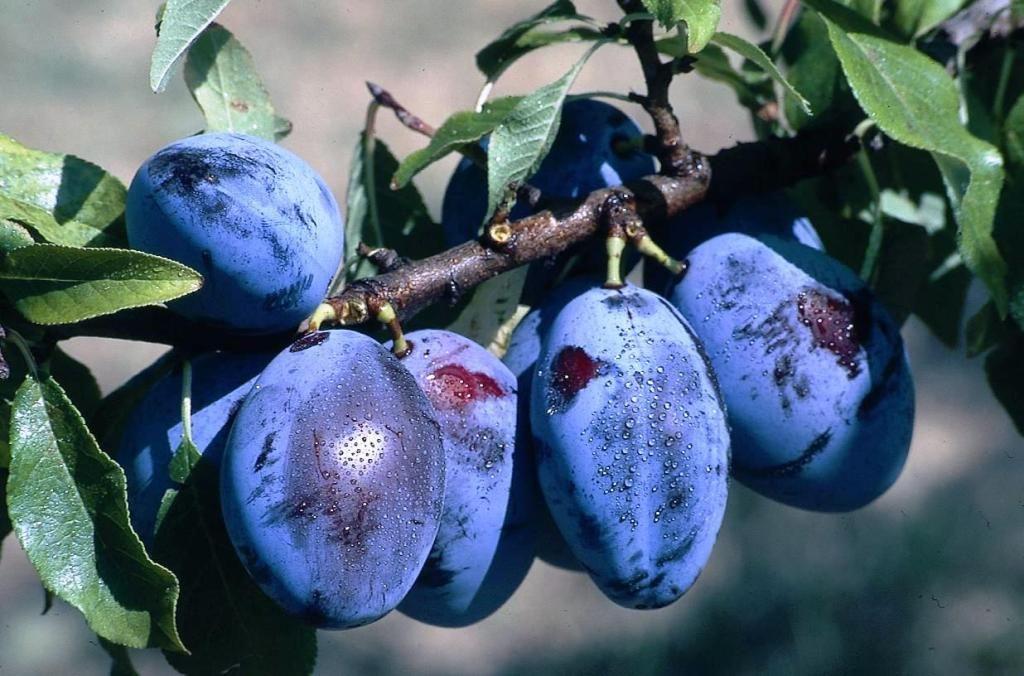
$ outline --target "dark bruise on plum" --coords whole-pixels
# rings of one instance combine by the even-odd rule
[[[672,307],[650,292],[628,286],[620,290],[590,289],[566,304],[554,320],[544,341],[533,385],[531,415],[533,431],[544,451],[538,454],[540,483],[550,510],[572,552],[606,595],[621,605],[634,608],[658,608],[675,600],[692,585],[709,555],[724,513],[729,459],[729,436],[717,389],[704,355],[687,324]],[[567,394],[572,398],[561,406],[544,405],[565,400]]]
[[[201,290],[170,302],[167,307],[191,319],[240,332],[271,332],[293,328],[314,310],[326,291],[344,252],[344,223],[335,200],[317,173],[297,156],[267,140],[236,133],[212,132],[181,139],[159,150],[139,168],[128,191],[125,214],[128,239],[133,248],[176,260],[197,269],[205,278]]]
[[[447,475],[444,513],[438,535],[421,575],[399,610],[417,619],[442,626],[466,626],[491,614],[509,598],[525,576],[533,557],[533,533],[530,525],[534,488],[516,438],[516,381],[509,369],[480,345],[449,331],[423,330],[407,335],[412,350],[401,361],[411,372],[433,406],[442,431]]]
[[[444,484],[444,455],[438,427],[429,403],[402,364],[373,340],[348,330],[320,333],[298,352],[287,348],[268,366],[240,410],[229,441],[222,476],[223,511],[233,543],[249,560],[262,562],[258,580],[265,592],[289,611],[325,628],[350,627],[372,622],[394,608],[409,590],[427,557],[440,521]]]
[[[823,511],[845,511],[858,508],[882,494],[895,480],[905,462],[915,415],[913,387],[899,329],[857,275],[818,250],[776,238],[726,234],[708,240],[690,252],[691,269],[673,288],[669,299],[696,326],[719,378],[733,430],[734,472],[738,479],[768,496],[797,507]]]

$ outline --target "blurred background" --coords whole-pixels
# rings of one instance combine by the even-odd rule
[[[513,600],[492,617],[468,629],[448,630],[420,625],[395,612],[372,626],[344,632],[320,632],[319,674],[639,673],[816,674],[824,673],[1021,674],[1024,666],[1024,446],[984,383],[981,365],[941,346],[913,318],[903,329],[918,387],[917,423],[909,463],[894,489],[866,509],[842,516],[806,513],[764,500],[734,482],[718,545],[701,579],[683,599],[663,611],[628,611],[607,602],[586,577],[537,563]],[[367,97],[364,80],[379,82],[424,119],[437,125],[452,110],[471,108],[482,80],[473,65],[473,54],[510,23],[544,7],[546,0],[510,3],[497,0],[397,0],[282,3],[251,0],[232,4],[219,19],[251,50],[279,113],[294,121],[294,132],[283,143],[317,168],[339,196],[344,194],[350,153],[362,123]],[[136,167],[160,146],[201,129],[202,119],[177,75],[166,92],[156,96],[147,88],[156,1],[92,0],[59,3],[30,0],[0,0],[0,131],[33,148],[78,154],[129,182]],[[59,602],[43,617],[43,591],[13,537],[8,537],[0,558],[0,675],[108,674],[109,661],[77,612]],[[682,76],[673,87],[673,99],[689,142],[708,152],[754,137],[746,114],[722,86]],[[94,339],[75,339],[64,347],[89,365],[106,393],[161,354],[160,346]],[[522,59],[502,80],[497,93],[519,93],[562,75],[581,50],[570,44]],[[643,82],[630,52],[609,46],[588,63],[574,90],[627,90]],[[425,143],[384,115],[378,130],[400,157]],[[453,159],[422,174],[419,185],[435,215]],[[724,2],[723,29],[760,40],[738,2]],[[158,653],[133,654],[142,674],[172,673]],[[580,11],[609,20],[617,11],[612,0],[579,0]],[[761,2],[771,20],[783,2]]]

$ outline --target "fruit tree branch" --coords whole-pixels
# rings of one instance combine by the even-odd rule
[[[329,298],[314,317],[310,328],[329,323],[352,325],[371,321],[382,303],[389,303],[404,320],[430,305],[442,301],[453,302],[468,290],[497,275],[532,262],[550,258],[606,229],[607,204],[611,201],[629,204],[646,224],[662,223],[694,204],[708,199],[725,200],[747,194],[781,189],[804,178],[819,175],[845,162],[858,148],[857,142],[843,132],[817,130],[792,137],[738,145],[710,157],[689,150],[686,165],[693,169],[681,176],[654,175],[617,187],[596,190],[576,205],[554,211],[546,210],[518,221],[495,224],[481,239],[468,242],[428,258],[411,262],[390,272],[355,281],[336,296]]]

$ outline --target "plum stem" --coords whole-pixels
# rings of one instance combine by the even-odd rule
[[[619,234],[609,234],[606,240],[607,264],[606,280],[603,286],[607,289],[615,289],[622,288],[624,285],[621,274],[621,263],[622,253],[625,248],[625,239]]]
[[[192,396],[192,371],[191,360],[187,359],[182,362],[182,382],[181,405],[182,431],[182,440],[192,444],[191,406]]]
[[[392,336],[393,345],[392,351],[395,356],[401,358],[410,353],[410,345],[406,339],[396,313],[393,307],[390,303],[384,302],[380,306],[376,314],[376,319],[387,326]]]

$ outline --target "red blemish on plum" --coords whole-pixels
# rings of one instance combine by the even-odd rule
[[[589,382],[602,372],[603,363],[593,358],[582,348],[575,346],[568,346],[561,349],[552,362],[551,371],[551,388],[552,400],[550,408],[559,411],[564,410],[576,395],[587,386]]]
[[[427,375],[430,398],[433,404],[440,409],[460,409],[477,400],[503,396],[506,392],[495,380],[485,373],[470,371],[461,365],[453,364],[444,364]]]
[[[810,328],[814,341],[818,346],[829,350],[838,357],[837,363],[847,370],[849,378],[855,378],[860,372],[860,366],[856,358],[862,347],[855,320],[855,309],[847,300],[829,296],[810,288],[798,294],[797,307],[801,323]]]

